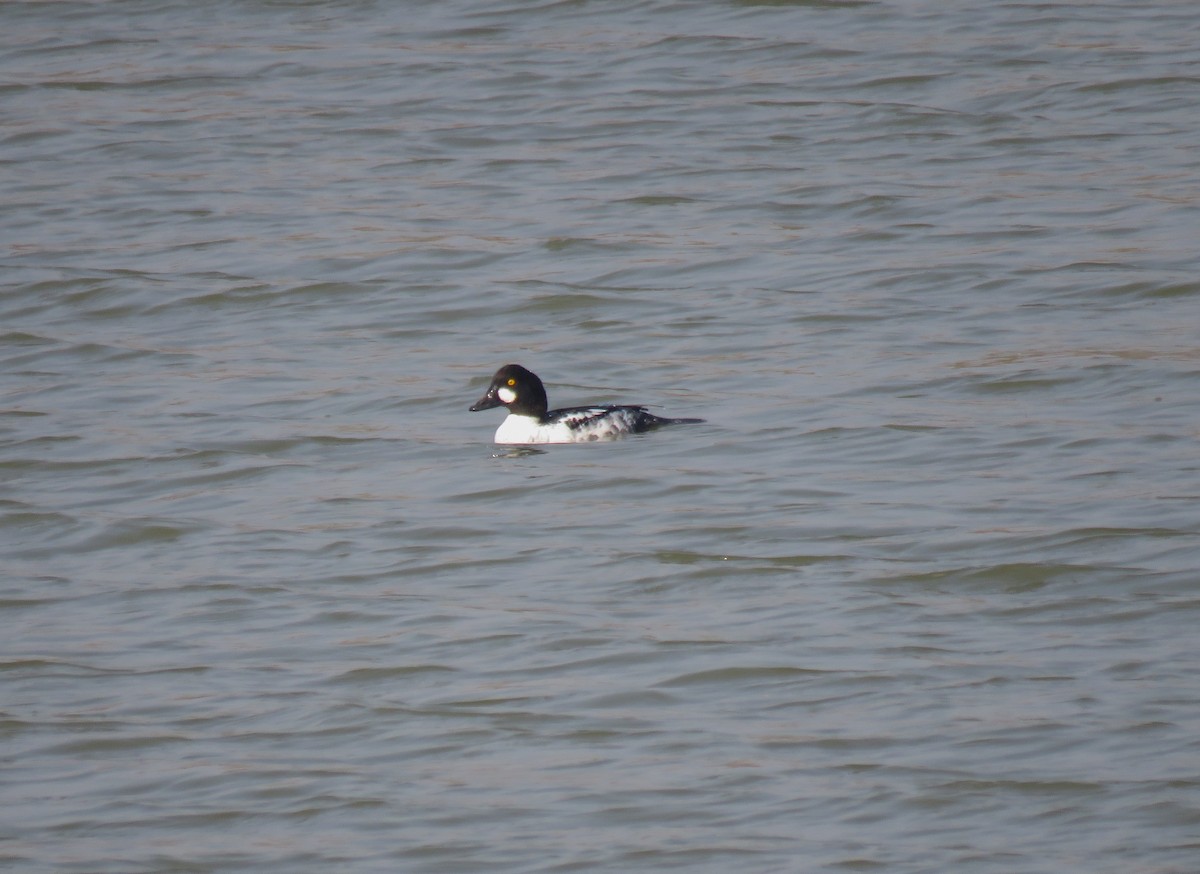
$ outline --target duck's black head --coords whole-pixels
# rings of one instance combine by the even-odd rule
[[[479,411],[505,405],[511,414],[543,419],[547,413],[548,401],[543,383],[535,374],[520,365],[507,364],[496,372],[487,391],[482,398],[470,407],[470,411]]]

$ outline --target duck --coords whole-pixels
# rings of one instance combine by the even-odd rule
[[[475,412],[503,406],[507,408],[508,414],[495,433],[494,443],[509,445],[554,444],[582,443],[614,440],[629,434],[639,434],[668,425],[703,423],[703,418],[667,418],[654,415],[641,405],[590,405],[549,410],[547,394],[542,380],[534,373],[519,364],[506,364],[496,371],[485,394],[468,410]]]

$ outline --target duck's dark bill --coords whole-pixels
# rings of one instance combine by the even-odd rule
[[[503,402],[499,400],[494,392],[490,391],[472,406],[469,409],[469,411],[479,411],[501,406]]]

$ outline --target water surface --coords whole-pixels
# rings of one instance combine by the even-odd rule
[[[0,211],[0,589],[1,861],[18,871],[585,871],[1192,872],[1200,849],[1197,443],[1200,433],[1196,258],[1200,173],[1195,112],[1200,14],[1191,4],[671,3],[9,3],[0,8],[4,198]],[[522,362],[547,380],[552,403],[631,401],[708,423],[611,444],[515,451],[491,445],[499,413],[467,413],[497,366]]]

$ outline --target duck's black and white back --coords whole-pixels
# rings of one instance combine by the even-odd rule
[[[640,405],[594,405],[548,410],[548,401],[543,383],[534,373],[519,365],[509,363],[496,372],[486,393],[470,410],[477,411],[502,406],[507,407],[509,415],[496,431],[495,442],[502,444],[537,444],[590,442],[615,439],[625,435],[645,432],[669,424],[700,423],[702,419],[673,419],[656,416]]]

